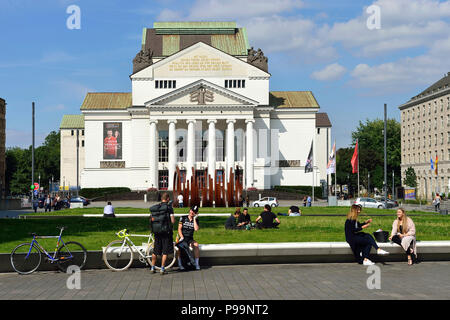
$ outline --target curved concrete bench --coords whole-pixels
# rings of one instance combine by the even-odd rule
[[[356,262],[349,245],[345,242],[283,242],[281,243],[247,243],[225,244],[200,244],[200,264],[204,266],[213,265],[275,263],[325,263]],[[450,241],[417,241],[417,248],[420,261],[450,261]],[[379,243],[379,246],[391,254],[384,256],[377,256],[373,249],[371,258],[373,262],[386,262],[399,261],[406,262],[406,258],[403,250],[399,245],[388,243]],[[106,268],[102,259],[102,255],[105,248],[101,251],[89,251],[87,260],[86,269],[91,269]],[[9,253],[0,254],[0,272],[12,272]],[[56,266],[44,263],[40,266],[40,270],[54,270]],[[145,243],[143,243],[138,249],[145,249]],[[137,262],[136,267],[145,265]],[[138,260],[139,254],[133,256]]]
[[[229,264],[281,263],[311,263],[334,262],[354,262],[355,259],[349,245],[345,242],[283,242],[279,243],[247,243],[225,244],[199,244],[201,262],[206,265]],[[417,244],[418,255],[421,260],[450,260],[450,241],[418,241]],[[378,256],[373,248],[371,260],[383,262],[394,261],[404,261],[406,258],[403,250],[399,245],[388,243],[378,243],[380,247],[389,252],[391,254],[384,256]],[[145,249],[144,243],[139,249]]]

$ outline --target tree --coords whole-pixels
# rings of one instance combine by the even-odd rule
[[[403,182],[404,185],[406,186],[413,187],[413,188],[417,187],[417,179],[415,171],[412,167],[410,167],[406,170],[405,174],[405,178]]]
[[[7,192],[15,194],[23,194],[29,192],[31,183],[31,163],[32,151],[31,146],[27,149],[23,149],[18,147],[8,148],[6,151],[6,174],[5,176]],[[52,131],[47,136],[43,144],[35,149],[35,181],[37,181],[40,173],[41,179],[41,186],[48,189],[48,181],[53,176],[55,181],[59,181],[60,167],[60,132]]]
[[[379,119],[375,120],[368,120],[364,123],[360,121],[358,127],[352,133],[352,147],[348,148],[342,148],[337,151],[337,182],[340,184],[349,184],[353,190],[357,190],[357,174],[352,174],[352,167],[350,161],[353,154],[357,139],[358,139],[359,153],[360,184],[367,187],[368,181],[368,173],[370,173],[370,183],[371,189],[375,187],[382,190],[384,177],[384,137],[383,133],[384,127],[384,121]],[[400,143],[401,135],[400,123],[393,119],[387,119],[387,163],[388,179],[387,184],[388,188],[392,188],[392,170],[394,170],[395,176],[395,185],[401,185],[401,170],[400,166],[401,160],[401,147]]]

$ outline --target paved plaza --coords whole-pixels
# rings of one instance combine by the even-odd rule
[[[185,272],[172,271],[165,275],[151,274],[148,269],[138,268],[120,272],[114,272],[105,269],[81,271],[81,289],[68,289],[66,284],[69,275],[58,272],[39,272],[24,276],[13,273],[0,274],[0,300],[17,299],[23,300],[46,299],[93,300],[97,299],[136,300],[148,299],[155,300],[280,300],[337,299],[385,299],[389,300],[406,299],[422,300],[426,299],[450,299],[450,262],[424,262],[410,267],[405,263],[396,263],[376,264],[381,270],[381,289],[368,289],[367,280],[372,274],[367,273],[367,267],[355,264],[295,264],[261,265],[219,266],[207,267],[199,271]]]

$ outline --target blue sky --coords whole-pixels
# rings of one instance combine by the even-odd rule
[[[312,90],[321,107],[321,111],[328,113],[333,125],[332,133],[339,149],[351,144],[351,133],[361,120],[383,118],[383,103],[388,103],[388,117],[399,119],[399,112],[397,107],[439,79],[450,70],[450,1],[426,0],[329,1],[271,0],[250,1],[186,0],[121,1],[117,0],[1,0],[0,8],[0,96],[7,101],[7,147],[18,146],[24,147],[31,144],[31,101],[37,102],[36,123],[37,145],[52,130],[57,130],[63,114],[77,114],[86,93],[90,91],[110,91],[131,92],[130,76],[134,56],[140,49],[142,29],[153,25],[154,21],[236,21],[240,27],[246,27],[251,46],[262,49],[269,60],[269,71],[272,75],[270,90]],[[81,10],[81,30],[69,30],[66,26],[67,6],[77,4]],[[369,30],[366,22],[370,15],[365,11],[371,4],[380,8],[381,29]]]

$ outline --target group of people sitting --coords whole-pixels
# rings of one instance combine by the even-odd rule
[[[241,213],[240,208],[237,208],[235,212],[226,220],[225,227],[228,230],[241,230],[245,229],[248,230],[252,228],[264,229],[269,228],[276,228],[280,225],[280,221],[275,214],[271,210],[271,205],[265,205],[262,213],[256,218],[255,223],[252,223],[247,207],[246,209],[245,207]]]

